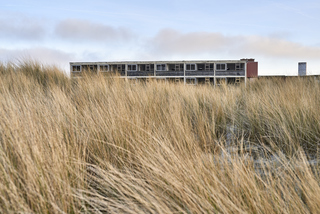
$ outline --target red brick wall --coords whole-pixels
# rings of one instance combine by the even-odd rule
[[[247,78],[254,78],[258,77],[258,62],[254,62],[248,61],[247,64]]]

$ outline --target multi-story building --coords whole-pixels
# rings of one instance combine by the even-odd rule
[[[130,61],[108,62],[70,62],[70,69],[71,77],[80,77],[85,73],[90,73],[106,75],[106,76],[118,74],[118,77],[136,81],[153,79],[167,81],[182,82],[185,84],[195,84],[204,83],[216,85],[224,83],[235,83],[246,82],[248,78],[254,78],[258,76],[258,63],[253,60],[255,59],[243,59],[239,60],[197,60],[175,61]]]

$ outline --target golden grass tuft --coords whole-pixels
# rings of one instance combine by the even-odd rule
[[[156,82],[132,84],[116,77],[106,78],[91,76],[71,80],[55,67],[28,61],[15,64],[0,64],[0,213],[316,213],[320,211],[320,195],[318,154],[320,131],[319,83],[310,79],[275,80],[259,80],[245,87],[226,86],[214,88],[210,86],[189,87],[182,84],[168,84]]]

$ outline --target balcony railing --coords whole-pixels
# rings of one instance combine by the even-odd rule
[[[126,72],[128,77],[133,77],[138,76],[136,77],[143,76],[158,76],[162,77],[166,76],[170,77],[171,76],[180,77],[184,77],[184,74],[186,77],[191,76],[195,76],[193,77],[200,76],[240,76],[245,76],[245,70],[236,70],[214,71],[199,70],[191,71],[156,71],[150,70],[152,71],[126,71],[128,72],[123,71],[119,72],[120,71],[110,71],[104,72],[106,75],[114,73],[118,73],[122,76],[126,76]],[[72,72],[72,75],[76,76],[80,76],[82,72]],[[82,71],[85,72],[87,71]]]

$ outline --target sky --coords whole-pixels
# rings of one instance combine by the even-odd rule
[[[242,58],[253,58],[259,62],[259,75],[298,75],[298,62],[307,62],[307,75],[320,74],[320,0],[249,0],[245,1],[227,0],[222,1],[210,0],[170,0],[152,1],[138,0],[134,1],[122,0],[113,1],[107,0],[57,0],[53,1],[27,0],[0,0],[0,61],[9,62],[26,59],[36,60],[44,64],[56,65],[69,73],[69,62],[86,61],[159,60],[236,60]]]

